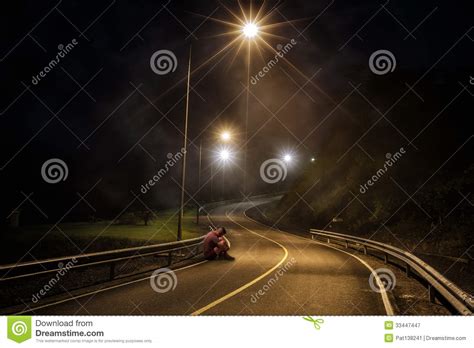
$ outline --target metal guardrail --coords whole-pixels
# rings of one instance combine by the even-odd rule
[[[197,255],[204,240],[205,236],[201,237],[173,242],[158,244],[147,246],[128,248],[63,257],[12,264],[0,265],[0,283],[16,279],[32,277],[43,275],[60,271],[58,264],[65,264],[73,260],[77,261],[75,265],[68,267],[68,270],[84,268],[108,264],[110,267],[109,280],[113,280],[116,276],[115,269],[117,263],[122,261],[135,259],[149,256],[164,257],[168,258],[167,266],[170,266],[173,262],[173,253],[183,251],[181,250],[195,248],[196,250],[191,256]],[[206,204],[205,207],[206,214],[211,228],[215,229],[215,225],[211,218],[207,212],[215,207]],[[219,205],[227,201],[215,202],[213,204]]]
[[[401,262],[405,269],[407,275],[415,273],[427,283],[429,300],[434,303],[436,297],[440,297],[449,303],[457,313],[464,315],[472,315],[474,311],[474,298],[470,295],[451,282],[435,269],[416,256],[408,252],[390,245],[383,243],[354,236],[321,230],[314,229],[310,229],[310,233],[313,240],[316,238],[327,240],[327,244],[336,241],[342,242],[345,247],[349,248],[351,244],[357,247],[361,247],[366,255],[372,250],[376,250],[383,255],[385,263],[389,262],[391,257]]]
[[[109,274],[109,280],[113,280],[116,275],[115,269],[117,264],[122,261],[146,257],[165,257],[168,259],[167,264],[169,267],[173,262],[173,257],[176,253],[181,252],[186,249],[190,251],[191,257],[197,254],[205,236],[179,241],[140,247],[136,247],[92,253],[27,262],[0,266],[0,283],[21,278],[27,278],[39,276],[60,271],[59,264],[65,265],[75,259],[74,265],[68,266],[68,270],[75,269],[88,268],[101,265],[109,265],[110,269]]]
[[[88,276],[88,280],[93,279],[97,283],[104,281],[117,279],[119,275],[128,276],[145,272],[150,270],[150,266],[155,264],[153,258],[146,269],[142,263],[137,272],[131,273],[125,273],[120,269],[116,269],[118,264],[122,262],[122,266],[128,264],[128,261],[139,259],[158,257],[166,258],[166,265],[170,266],[177,261],[182,261],[193,257],[201,253],[205,236],[202,237],[167,243],[98,252],[68,256],[4,265],[0,265],[0,284],[9,284],[9,286],[13,286],[11,294],[16,294],[18,297],[17,291],[23,290],[21,281],[27,278],[29,282],[40,281],[51,274],[58,273],[66,268],[68,272],[72,270],[89,270],[96,269],[100,274],[100,280],[93,278],[99,275],[93,272]],[[210,211],[219,206],[231,202],[231,200],[209,203],[203,206],[205,215],[207,215],[210,229],[215,229],[216,227],[209,214]],[[74,261],[72,265],[70,261]]]
[[[117,279],[121,276],[126,277],[151,271],[159,267],[168,267],[178,262],[190,259],[198,255],[202,254],[205,236],[173,242],[105,251],[76,255],[52,258],[42,260],[30,261],[14,264],[0,265],[0,285],[4,285],[3,290],[11,289],[3,292],[0,295],[11,295],[18,299],[30,297],[30,287],[38,287],[43,284],[42,288],[53,281],[52,289],[59,274],[63,277],[67,273],[69,278],[68,282],[74,286],[73,290],[83,287]],[[206,211],[210,229],[215,229],[215,225],[210,216]],[[5,305],[9,306],[19,304],[0,301],[0,306]],[[62,293],[61,289],[51,290],[53,295]],[[132,268],[132,272],[125,270]],[[24,281],[28,281],[26,288]]]
[[[128,248],[61,257],[4,265],[0,265],[0,284],[12,284],[16,283],[15,291],[21,289],[21,285],[18,281],[26,280],[31,281],[41,280],[51,274],[58,273],[66,268],[68,272],[72,270],[85,270],[100,269],[102,281],[95,280],[98,282],[117,279],[118,275],[122,275],[128,276],[149,271],[151,267],[145,268],[142,264],[138,271],[131,273],[124,273],[121,268],[117,270],[117,266],[121,263],[127,265],[129,261],[140,259],[157,257],[158,258],[165,258],[165,265],[161,262],[162,266],[169,266],[179,261],[191,258],[202,253],[202,248],[205,236],[179,241],[145,246]],[[217,228],[208,213],[216,207],[229,202],[225,201],[203,205],[204,212],[208,220],[210,229]],[[98,276],[96,272],[87,278]],[[152,258],[151,265],[155,263]]]

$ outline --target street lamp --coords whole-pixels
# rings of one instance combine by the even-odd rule
[[[291,154],[286,154],[283,156],[283,160],[287,163],[290,163],[292,161],[293,157],[292,158]]]
[[[220,137],[223,142],[227,142],[230,141],[231,137],[231,135],[229,131],[223,131],[220,136]]]
[[[242,31],[245,37],[249,39],[251,39],[257,36],[259,30],[258,26],[254,23],[252,22],[248,22],[243,26]]]
[[[229,162],[233,161],[234,157],[234,151],[228,146],[223,145],[215,150],[214,155],[215,153],[215,161],[220,163],[222,167],[226,166]]]
[[[229,150],[225,149],[221,149],[223,150],[220,150],[219,155],[220,160],[225,163],[226,162],[230,159],[230,154]]]

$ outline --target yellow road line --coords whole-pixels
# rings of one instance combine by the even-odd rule
[[[284,256],[277,264],[267,271],[258,277],[247,283],[235,290],[199,309],[191,314],[193,316],[199,315],[214,307],[248,288],[267,276],[274,271],[287,259],[288,255],[288,250],[281,244],[272,239],[253,231],[238,223],[234,220],[226,213],[227,218],[236,224],[248,231],[260,237],[268,240],[276,244],[281,247],[284,251]]]

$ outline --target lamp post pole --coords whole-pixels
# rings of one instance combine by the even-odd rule
[[[187,148],[188,126],[189,106],[190,84],[190,79],[191,57],[191,48],[190,46],[188,67],[187,86],[186,103],[185,120],[184,133],[183,150],[184,154],[183,155],[182,167],[181,186],[181,190],[180,205],[178,219],[178,224],[177,239],[178,241],[182,240],[182,224],[184,212],[184,200],[185,192],[186,170],[186,160]]]
[[[201,203],[199,198],[203,195],[200,194],[201,186],[201,180],[202,160],[202,139],[200,139],[199,150],[199,160],[198,167],[199,165],[198,172],[198,194],[197,192],[198,201],[197,199],[198,202],[196,210],[196,224],[199,224],[200,212],[200,207]]]
[[[248,137],[248,130],[249,114],[249,110],[250,78],[250,41],[248,42],[247,59],[247,70],[246,93],[246,104],[245,123],[245,127],[244,150],[244,157],[243,190],[244,197],[247,193],[247,151],[248,143],[247,145]]]
[[[210,181],[211,181],[210,185],[211,201],[214,201],[214,169],[214,163],[211,163],[210,169],[211,173],[211,177]]]
[[[224,201],[226,199],[226,195],[225,178],[225,166],[223,162],[222,167],[222,196]]]

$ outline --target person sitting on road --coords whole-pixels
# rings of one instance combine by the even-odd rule
[[[226,229],[224,227],[220,227],[215,230],[209,232],[206,236],[204,240],[204,257],[208,260],[222,259],[229,260],[233,260],[234,258],[227,254],[228,249],[229,251],[229,246],[227,242],[224,237],[226,233]]]

